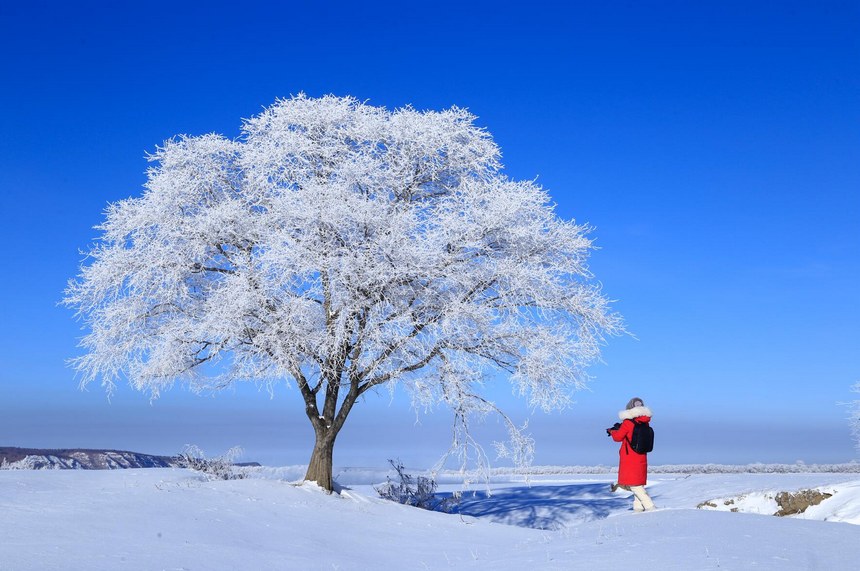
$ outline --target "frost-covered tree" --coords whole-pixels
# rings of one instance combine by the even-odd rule
[[[173,138],[153,152],[143,195],[109,205],[98,242],[92,247],[77,279],[70,281],[64,300],[85,321],[84,353],[73,361],[84,385],[98,378],[109,392],[121,378],[154,397],[178,380],[196,389],[221,388],[241,380],[295,383],[316,437],[306,477],[331,490],[333,443],[358,399],[379,386],[404,386],[418,408],[443,403],[453,408],[456,425],[465,428],[468,416],[496,409],[482,393],[483,381],[501,374],[534,406],[550,409],[566,405],[571,391],[587,381],[586,366],[596,358],[603,339],[623,328],[585,265],[592,246],[587,227],[556,217],[547,193],[532,181],[513,181],[502,174],[498,147],[467,110],[454,108],[440,112],[373,107],[351,98],[298,96],[277,102],[243,124],[241,136],[234,141],[214,134]]]
[[[854,441],[855,447],[859,453],[860,451],[860,399],[858,399],[849,404],[849,421],[852,434]],[[860,393],[860,382],[858,382],[851,388],[855,392]]]

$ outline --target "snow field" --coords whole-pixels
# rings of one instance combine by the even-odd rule
[[[485,486],[465,495],[460,514],[433,513],[377,499],[371,483],[373,471],[362,472],[353,486],[346,480],[341,494],[328,495],[314,485],[294,485],[280,477],[290,469],[263,469],[244,480],[208,481],[197,473],[176,468],[103,471],[0,471],[0,538],[0,571],[154,569],[187,570],[277,569],[315,570],[420,569],[611,569],[621,561],[636,561],[641,569],[856,569],[856,545],[860,544],[860,526],[834,522],[858,522],[860,482],[856,474],[662,474],[648,484],[659,511],[633,514],[629,495],[608,492],[611,475],[535,476],[527,485],[520,476],[494,479],[489,493]],[[799,517],[786,518],[701,510],[694,507],[704,500],[818,487],[836,492],[833,497]],[[457,489],[450,482],[442,486],[444,493]],[[384,481],[385,471],[378,471],[377,483]]]

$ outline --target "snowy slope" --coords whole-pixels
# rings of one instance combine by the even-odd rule
[[[172,457],[117,450],[77,449],[35,449],[12,447],[0,447],[0,466],[9,469],[100,469],[163,468],[175,466],[176,459]]]
[[[638,515],[629,510],[630,498],[608,493],[609,475],[542,477],[527,485],[515,478],[495,482],[490,498],[467,497],[462,515],[432,513],[379,500],[366,483],[360,483],[338,495],[327,495],[314,486],[297,486],[272,477],[277,471],[260,470],[253,479],[211,482],[194,473],[176,468],[114,471],[0,471],[0,567],[2,571],[79,569],[94,570],[139,569],[203,570],[264,569],[328,570],[335,569],[613,569],[623,560],[635,560],[639,569],[799,569],[856,570],[856,548],[860,543],[860,525],[695,509],[700,501],[765,491],[825,486],[836,494],[803,516],[822,520],[843,517],[856,522],[860,490],[857,474],[796,474],[660,475],[649,485],[660,511]],[[523,527],[530,519],[550,528],[543,530]]]

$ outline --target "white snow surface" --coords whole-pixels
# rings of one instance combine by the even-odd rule
[[[23,470],[0,471],[0,571],[37,570],[248,570],[489,569],[497,570],[612,569],[634,563],[637,569],[686,570],[695,569],[856,570],[860,525],[860,476],[855,473],[744,474],[655,474],[647,486],[659,509],[651,513],[633,513],[629,493],[609,493],[610,474],[568,474],[531,477],[495,475],[489,487],[476,485],[463,498],[460,515],[431,512],[378,499],[372,484],[385,482],[385,470],[357,470],[340,474],[341,493],[329,495],[314,485],[292,483],[297,470],[264,468],[249,471],[249,479],[211,482],[198,473],[180,469],[138,469],[107,471]],[[835,494],[800,516],[785,517],[696,509],[701,502],[721,498],[753,498],[748,505],[763,508],[767,494],[813,488]],[[442,494],[462,487],[443,480]]]

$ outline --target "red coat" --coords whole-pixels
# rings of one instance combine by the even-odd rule
[[[651,422],[651,412],[647,407],[641,406],[618,413],[622,421],[620,428],[609,433],[615,442],[621,442],[619,453],[620,458],[617,484],[621,485],[634,486],[646,485],[647,477],[647,454],[636,453],[629,445],[634,425],[633,419]]]

